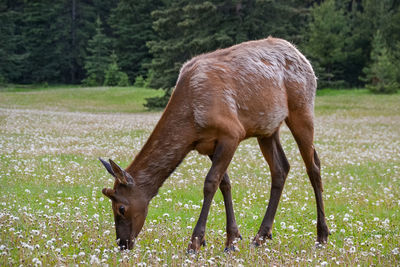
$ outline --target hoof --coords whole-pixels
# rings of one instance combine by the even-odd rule
[[[316,243],[316,247],[322,247],[327,244],[328,240],[328,238],[329,232],[326,236],[318,237]]]
[[[233,252],[240,251],[237,246],[231,245],[233,246],[225,247],[224,252],[225,253],[229,253]]]
[[[188,248],[186,254],[189,255],[196,254],[196,251],[193,249]]]
[[[228,236],[227,240],[225,244],[225,247],[224,252],[236,251],[240,251],[239,250],[235,245],[236,244],[238,240],[243,240],[242,236],[238,233],[237,233],[235,238],[232,238],[232,236]]]
[[[196,253],[200,250],[201,246],[205,247],[206,245],[206,241],[203,239],[200,243],[197,238],[196,239],[191,241],[189,244],[187,251],[188,254],[192,254]]]
[[[328,236],[332,234],[330,232],[328,229],[327,231],[322,233],[318,234],[317,239],[317,243],[324,244],[326,244],[328,240]]]
[[[326,224],[327,223],[320,223],[322,224],[317,224],[317,242],[321,244],[326,244],[328,240],[328,236],[331,234]]]
[[[255,236],[251,244],[252,247],[258,247],[262,245],[267,239],[272,239],[272,233],[269,233],[264,236],[261,236],[258,234]]]

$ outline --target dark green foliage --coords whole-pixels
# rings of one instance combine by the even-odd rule
[[[111,63],[109,64],[107,69],[105,73],[104,85],[111,86],[129,86],[129,79],[126,73],[122,72],[119,67],[117,61],[117,57],[114,51],[111,55],[110,59]]]
[[[375,93],[396,93],[399,88],[399,85],[396,80],[397,76],[398,67],[393,63],[394,59],[390,53],[384,40],[383,39],[382,33],[378,30],[374,37],[372,44],[372,48],[371,57],[372,62],[363,70],[366,75],[367,87],[371,91]]]
[[[13,81],[21,75],[23,68],[22,62],[26,57],[27,55],[22,47],[23,39],[18,29],[18,24],[21,24],[22,14],[22,3],[19,1],[15,1],[12,5],[2,1],[0,3],[0,84],[4,84],[9,81]]]
[[[26,4],[24,10],[24,21],[23,32],[25,43],[25,48],[28,53],[28,57],[24,64],[24,78],[23,82],[30,82],[37,83],[47,81],[54,81],[61,76],[59,71],[62,69],[61,62],[52,60],[54,58],[59,58],[63,57],[62,49],[58,49],[53,44],[56,38],[62,33],[50,25],[50,21],[56,22],[57,18],[57,13],[61,10],[55,11],[61,6],[54,7],[54,9],[50,10],[51,1],[32,1],[27,3]]]
[[[24,61],[25,69],[24,78],[26,82],[40,82],[44,81],[55,82],[69,82],[74,83],[80,81],[84,76],[83,67],[83,63],[85,55],[85,47],[91,32],[94,30],[94,11],[90,1],[65,0],[56,2],[48,0],[42,0],[38,1],[30,1],[25,4],[24,13],[24,25],[22,30],[24,35],[25,48],[29,55],[25,63]]]
[[[38,83],[46,81],[56,83],[77,83],[84,77],[83,62],[88,37],[92,35],[95,17],[94,8],[90,0],[79,1],[75,0],[51,1],[47,0],[29,1],[21,1],[2,1],[0,9],[0,40],[5,40],[7,47],[6,58],[0,60],[8,66],[8,70],[0,68],[0,74],[7,77],[10,82],[19,83]],[[6,29],[5,33],[2,29]]]
[[[87,78],[83,82],[85,85],[92,86],[102,85],[104,82],[105,73],[108,66],[111,62],[110,56],[111,52],[110,45],[111,47],[111,41],[106,35],[102,33],[101,22],[99,16],[96,21],[96,33],[93,38],[88,41],[88,54],[85,60],[85,69],[87,73]]]
[[[215,26],[219,23],[217,14],[216,13],[217,9],[215,5],[206,1],[201,4],[190,4],[190,1],[180,0],[182,1],[173,1],[170,6],[165,9],[156,11],[152,14],[155,20],[154,24],[154,28],[158,34],[159,39],[148,43],[153,56],[152,67],[154,74],[150,87],[167,89],[173,87],[178,75],[179,69],[184,62],[195,55],[202,53],[222,45],[222,44],[229,45],[233,43],[232,38],[223,32],[215,32]]]
[[[107,36],[110,37],[114,35],[113,31],[109,22],[109,19],[111,15],[112,10],[117,7],[117,6],[120,1],[121,0],[92,0],[93,4],[96,14],[100,19],[102,22],[103,33]]]
[[[397,41],[396,44],[395,48],[393,49],[391,54],[392,54],[393,65],[395,66],[396,78],[397,83],[399,83],[400,85],[400,41]]]
[[[121,0],[116,8],[112,10],[109,21],[112,27],[115,38],[115,51],[119,59],[119,64],[122,70],[127,73],[130,79],[134,81],[137,76],[141,75],[145,77],[147,74],[152,57],[146,44],[148,41],[155,40],[156,38],[152,25],[153,21],[152,22],[151,12],[159,8],[163,5],[161,0],[138,0],[134,1],[126,0]]]
[[[378,30],[382,34],[382,39],[385,43],[389,53],[393,55],[396,50],[396,45],[400,40],[400,17],[399,6],[400,2],[395,0],[364,0],[360,6],[362,7],[362,12],[357,12],[357,16],[354,24],[354,30],[352,30],[352,34],[358,43],[355,45],[363,50],[358,60],[361,61],[357,69],[359,73],[358,77],[363,76],[361,71],[365,66],[369,65],[372,60],[371,56],[372,54],[373,40]],[[358,81],[365,81],[363,78]],[[351,73],[357,73],[355,70]]]
[[[304,25],[306,12],[304,5],[300,3],[295,7],[291,1],[282,1],[278,3],[271,1],[256,1],[252,0],[242,1],[193,1],[179,0],[173,1],[165,9],[152,12],[154,20],[153,26],[159,37],[156,41],[150,41],[148,44],[153,55],[152,68],[154,76],[150,83],[150,87],[169,89],[174,86],[181,66],[187,60],[199,54],[230,46],[248,40],[264,38],[270,35],[296,40],[300,40],[299,34],[300,28]],[[169,96],[165,95],[160,103],[166,103]],[[147,106],[151,106],[150,101]]]
[[[145,87],[145,80],[142,75],[140,75],[136,77],[134,84],[135,87]]]
[[[337,8],[334,0],[327,0],[320,5],[313,8],[311,15],[311,21],[309,27],[309,39],[305,46],[306,53],[313,63],[316,73],[319,78],[319,85],[323,87],[327,86],[332,87],[343,85],[344,81],[339,78],[343,77],[344,68],[340,67],[342,63],[347,61],[348,54],[346,50],[347,46],[347,38],[350,34],[349,22],[342,9]]]
[[[136,0],[61,0],[57,1],[43,0],[28,1],[20,0],[0,0],[0,83],[78,83],[83,81],[85,85],[100,85],[105,83],[105,71],[109,72],[107,84],[128,84],[130,79],[137,86],[146,86],[165,89],[166,95],[161,99],[148,100],[148,106],[162,106],[166,104],[175,84],[180,68],[184,62],[197,55],[249,40],[265,38],[270,35],[286,39],[298,45],[311,61],[319,78],[319,87],[375,86],[373,76],[379,77],[385,88],[389,86],[386,81],[395,79],[400,83],[400,1],[396,0],[242,0]],[[374,44],[378,30],[384,45],[383,50]],[[115,51],[119,64],[110,61],[110,50]]]
[[[364,42],[366,47],[364,54],[366,58],[365,63],[361,68],[364,72],[359,75],[360,80],[365,82],[367,88],[376,93],[394,93],[399,89],[400,75],[400,54],[399,50],[400,44],[400,21],[399,2],[394,0],[384,0],[380,1],[374,0],[365,0],[363,4],[364,9],[361,18],[359,26],[362,30],[365,36],[368,36]]]
[[[319,79],[319,87],[325,87],[362,86],[366,80],[359,79],[362,73],[363,68],[370,62],[371,48],[372,40],[375,32],[380,29],[385,40],[389,41],[388,46],[388,50],[393,50],[393,45],[400,40],[400,20],[398,4],[393,0],[384,0],[382,1],[374,0],[352,1],[342,0],[327,0],[313,7],[308,28],[305,34],[307,41],[302,46],[306,55],[311,59]]]
[[[290,1],[281,1],[277,3],[270,1],[255,1],[251,0],[243,1],[189,1],[181,0],[172,2],[167,8],[153,12],[154,22],[154,27],[160,39],[148,43],[154,57],[152,67],[154,71],[154,78],[149,85],[156,88],[169,88],[174,86],[181,65],[187,60],[196,55],[233,45],[244,41],[265,38],[270,35],[298,41],[300,29],[304,24],[306,11],[304,5],[296,7],[289,5]]]
[[[4,76],[0,76],[0,87],[3,86],[4,86],[8,83],[5,77]]]

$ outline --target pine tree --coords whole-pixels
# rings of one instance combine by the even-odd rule
[[[165,107],[168,101],[179,73],[180,68],[184,62],[194,56],[214,49],[228,46],[234,43],[234,37],[235,33],[232,29],[231,23],[221,24],[228,17],[223,15],[223,10],[218,11],[218,6],[210,1],[198,1],[194,2],[186,0],[178,0],[172,2],[170,6],[162,10],[157,10],[152,13],[154,20],[153,27],[158,35],[158,39],[147,43],[154,58],[153,58],[151,67],[154,75],[150,81],[150,87],[157,88],[162,88],[166,91],[164,96],[147,99],[146,106],[150,108],[161,108]],[[228,24],[228,28],[224,27]]]
[[[122,72],[119,67],[117,61],[117,55],[113,52],[110,57],[110,59],[111,63],[109,64],[105,73],[104,85],[111,86],[129,86],[129,79],[126,73]]]
[[[57,16],[59,5],[52,6],[52,1],[48,0],[42,0],[40,1],[32,1],[25,3],[24,10],[24,22],[23,35],[25,48],[28,53],[28,57],[24,63],[24,82],[31,83],[46,82],[57,82],[60,78],[61,65],[65,62],[62,60],[63,49],[59,49],[57,39],[60,34],[59,29],[54,25],[57,20]],[[50,22],[54,23],[52,26]]]
[[[136,77],[140,75],[144,77],[147,77],[148,68],[152,58],[146,45],[147,42],[155,39],[155,34],[152,25],[153,21],[151,15],[152,11],[163,6],[163,1],[159,0],[139,0],[135,1],[125,0],[121,0],[116,8],[112,10],[109,20],[115,36],[115,51],[119,59],[119,64],[122,70],[127,73],[131,81],[134,81]]]
[[[25,71],[23,75],[26,82],[42,82],[46,81],[51,82],[75,83],[81,80],[84,76],[83,63],[85,56],[85,46],[94,29],[95,14],[94,14],[93,4],[91,0],[65,0],[59,1],[40,0],[36,1],[26,1],[24,5],[23,33],[25,49],[29,54],[25,63]]]
[[[246,40],[237,40],[240,41],[244,41],[264,38],[270,35],[276,37],[283,38],[295,43],[300,43],[303,39],[302,33],[301,29],[305,27],[309,12],[307,1],[301,0],[282,0],[278,1],[260,0],[257,1],[249,0],[239,2],[243,13],[243,17],[239,25],[241,26],[240,31],[242,35],[247,35]]]
[[[226,46],[233,43],[233,39],[225,32],[218,32],[216,28],[219,23],[218,17],[216,12],[217,8],[213,3],[206,1],[197,1],[196,4],[191,4],[191,1],[181,0],[172,2],[171,6],[165,9],[156,11],[152,14],[155,20],[153,26],[158,34],[159,39],[148,42],[150,50],[154,57],[152,64],[152,68],[154,71],[154,76],[150,84],[151,87],[168,89],[174,86],[181,66],[188,59],[196,55],[213,49],[219,46]]]
[[[22,5],[21,1],[15,1],[11,3],[0,2],[0,85],[9,82],[16,82],[21,77],[23,69],[23,61],[27,55],[23,47],[23,39],[20,33],[19,24],[21,24],[22,14]]]
[[[319,5],[315,5],[311,13],[312,19],[309,25],[309,39],[305,46],[305,51],[309,58],[311,58],[313,64],[319,78],[319,86],[321,87],[330,86],[337,87],[343,84],[343,80],[340,79],[343,73],[343,69],[341,64],[347,60],[347,54],[345,50],[346,46],[346,39],[350,34],[350,30],[347,18],[345,15],[344,10],[336,7],[334,0],[328,0]]]
[[[339,69],[340,71],[336,73],[335,80],[344,80],[343,86],[359,87],[364,84],[357,78],[362,74],[362,69],[369,59],[370,45],[370,35],[368,23],[362,12],[362,8],[361,1],[352,1],[342,0],[338,3],[344,2],[337,7],[343,11],[346,24],[347,24],[348,30],[344,36],[344,44],[342,51],[345,56],[343,60],[334,67]]]
[[[86,85],[91,86],[101,85],[104,83],[105,73],[108,67],[111,62],[110,58],[111,48],[110,50],[111,41],[106,35],[102,33],[101,21],[99,16],[96,21],[96,34],[88,41],[88,45],[87,50],[88,50],[88,54],[85,59],[85,63],[84,67],[87,73],[87,78],[82,82]]]
[[[393,58],[389,52],[384,40],[381,32],[378,30],[374,37],[372,44],[371,61],[370,65],[363,69],[366,76],[365,80],[368,83],[366,87],[375,93],[396,93],[399,88],[399,85],[396,80],[397,76],[398,67],[393,64]]]
[[[93,3],[95,14],[99,17],[102,22],[102,25],[103,33],[110,38],[115,34],[109,22],[112,12],[117,6],[120,1],[121,0],[91,0]]]
[[[393,65],[395,66],[396,78],[397,83],[400,84],[400,41],[397,41],[395,47],[395,48],[392,52]]]
[[[400,40],[400,15],[399,8],[400,2],[393,0],[384,0],[380,1],[374,0],[364,0],[359,4],[353,4],[355,7],[352,13],[352,23],[351,36],[346,38],[346,42],[353,40],[353,46],[348,47],[347,51],[351,51],[360,50],[361,52],[353,56],[349,53],[348,60],[342,64],[343,68],[348,76],[344,78],[350,82],[359,77],[358,82],[351,85],[363,85],[368,81],[365,77],[365,70],[371,65],[372,59],[370,58],[372,54],[374,40],[378,30],[380,33],[380,37],[385,44],[385,49],[391,59],[397,60],[396,52],[397,50],[396,45]],[[398,67],[400,61],[397,61],[392,63]],[[397,75],[400,79],[400,70],[398,70]]]
[[[222,1],[212,0],[200,0],[196,1],[182,0],[171,1],[166,8],[152,12],[154,20],[153,26],[159,38],[147,43],[153,56],[152,67],[154,77],[150,83],[151,87],[165,89],[167,93],[162,100],[152,99],[148,101],[148,106],[155,104],[162,106],[166,104],[172,88],[176,81],[180,68],[185,61],[199,54],[230,46],[234,44],[249,40],[265,38],[269,35],[295,40],[300,40],[299,33],[307,15],[304,1],[295,1],[299,6],[295,8],[292,1],[286,1],[250,0],[235,1],[229,0]],[[292,21],[286,21],[288,17],[292,17]]]
[[[70,27],[70,31],[66,32],[65,36],[71,40],[67,43],[66,50],[68,56],[67,61],[69,65],[62,72],[68,83],[79,83],[84,77],[84,62],[86,54],[86,48],[89,38],[94,31],[95,27],[96,14],[92,0],[64,0],[65,1],[64,9],[69,11],[71,13],[66,15],[64,20],[60,21],[62,23],[69,23]]]

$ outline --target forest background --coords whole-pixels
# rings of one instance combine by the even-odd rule
[[[147,100],[147,107],[164,107],[175,84],[180,68],[184,62],[196,55],[243,42],[272,36],[286,39],[293,43],[310,59],[319,79],[319,88],[343,88],[366,87],[377,93],[394,93],[399,89],[400,75],[400,0],[328,0],[324,1],[308,0],[194,0],[56,0],[0,0],[0,87],[9,84],[82,84],[87,86],[110,85],[124,86],[131,84],[141,87],[161,88],[165,90],[164,96]]]

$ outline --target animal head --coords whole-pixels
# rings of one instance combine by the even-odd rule
[[[130,174],[117,165],[114,161],[110,160],[107,162],[100,158],[99,159],[107,170],[115,179],[114,188],[104,188],[101,192],[112,201],[112,208],[114,216],[117,242],[121,249],[132,249],[134,245],[134,241],[138,235],[142,228],[146,218],[148,209],[148,201],[143,194],[141,190],[137,187],[133,178]]]

